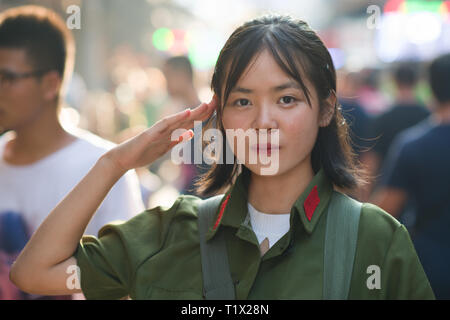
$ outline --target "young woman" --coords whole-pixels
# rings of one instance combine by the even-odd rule
[[[229,138],[225,130],[252,130],[256,132],[278,132],[278,140],[258,140],[255,152],[249,142],[245,144],[246,156],[252,152],[278,157],[277,170],[270,174],[261,174],[267,163],[249,161],[233,146],[234,163],[215,164],[198,183],[200,193],[210,196],[226,189],[206,234],[206,242],[212,241],[221,234],[224,238],[232,285],[236,299],[316,299],[329,298],[372,299],[428,299],[434,296],[405,227],[381,209],[369,203],[359,204],[356,215],[346,215],[350,210],[334,203],[339,197],[345,204],[355,203],[338,191],[357,187],[363,180],[352,153],[345,123],[336,100],[336,81],[335,70],[329,52],[316,34],[306,23],[283,16],[266,16],[243,24],[230,37],[221,52],[213,75],[212,86],[215,97],[210,103],[166,117],[141,134],[106,153],[65,199],[51,212],[19,256],[11,271],[11,280],[25,291],[43,294],[65,294],[83,292],[88,299],[117,299],[128,295],[133,299],[204,299],[202,258],[199,242],[198,214],[201,198],[182,194],[170,208],[158,207],[146,211],[125,223],[105,225],[97,237],[82,237],[83,231],[102,200],[117,180],[128,170],[150,164],[178,143],[170,140],[171,133],[178,128],[191,129],[195,120],[205,121],[216,111],[216,123],[223,135],[223,153],[235,137]],[[343,295],[333,295],[333,288],[329,289],[330,275],[349,279]],[[75,266],[81,269],[81,289],[70,278]],[[330,261],[330,248],[341,239],[348,239]],[[348,249],[354,243],[354,252],[346,257]],[[350,236],[352,225],[355,235],[352,243]],[[343,263],[351,266],[349,270],[340,268]],[[334,285],[339,289],[346,284]]]

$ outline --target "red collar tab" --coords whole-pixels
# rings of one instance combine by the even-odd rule
[[[313,187],[313,188],[304,202],[303,206],[305,211],[305,214],[309,222],[311,220],[314,213],[314,212],[320,201],[320,199],[318,195],[317,186],[317,185]]]
[[[230,194],[228,194],[228,195],[222,204],[221,207],[218,217],[213,228],[213,230],[215,230],[219,224],[222,218],[223,213],[225,209],[227,203],[230,197]]]

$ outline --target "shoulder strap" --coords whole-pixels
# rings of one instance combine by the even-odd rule
[[[353,270],[354,259],[357,241],[360,214],[362,203],[355,200],[339,192],[333,191],[328,210],[325,239],[324,264],[323,298],[327,300],[342,300],[347,299]]]
[[[201,201],[199,205],[198,220],[200,243],[203,283],[203,290],[205,298],[209,300],[235,300],[235,294],[234,287],[229,268],[228,257],[225,243],[224,232],[218,232],[212,240],[206,242],[206,236],[209,226],[211,226],[219,205],[224,195],[222,194]]]

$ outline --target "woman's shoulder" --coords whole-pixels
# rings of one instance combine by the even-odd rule
[[[391,247],[393,242],[395,242],[399,235],[402,234],[404,238],[409,238],[408,232],[404,225],[397,220],[397,219],[375,204],[369,203],[362,203],[361,213],[360,217],[358,237],[358,242],[366,247],[370,247],[372,253],[377,252],[385,256],[386,251]]]
[[[366,202],[362,204],[360,220],[360,227],[367,227],[374,232],[380,234],[384,234],[389,235],[396,231],[402,224],[394,217],[383,209],[376,205],[371,203]]]

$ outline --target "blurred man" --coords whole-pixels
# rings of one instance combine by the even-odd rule
[[[187,57],[183,56],[176,56],[168,59],[163,67],[163,71],[166,78],[167,90],[170,96],[181,103],[184,108],[192,108],[196,107],[201,103],[194,85],[194,77],[192,65]],[[191,145],[191,160],[189,164],[182,164],[182,184],[180,192],[183,194],[196,194],[193,190],[193,183],[195,178],[200,174],[207,171],[208,165],[202,160],[202,164],[194,164],[194,139],[185,142]],[[203,128],[206,126],[207,120],[202,123]],[[200,139],[202,138],[197,136],[196,139]]]
[[[82,178],[95,163],[101,155],[111,148],[112,144],[86,132],[80,131],[68,133],[61,125],[58,117],[64,84],[71,76],[74,58],[74,41],[64,22],[53,11],[35,6],[26,6],[8,10],[0,14],[0,131],[7,132],[0,137],[0,265],[0,298],[38,298],[11,289],[10,284],[2,274],[11,263],[46,216],[57,204]],[[95,235],[103,225],[113,220],[127,220],[144,209],[135,172],[129,172],[107,196],[88,226],[85,233]]]
[[[377,117],[372,122],[369,136],[374,139],[373,146],[366,156],[365,161],[369,168],[371,174],[378,177],[368,191],[370,193],[376,188],[383,174],[383,163],[387,154],[388,150],[396,136],[402,131],[418,123],[428,117],[430,113],[426,107],[418,101],[415,95],[415,88],[419,77],[417,67],[411,63],[402,63],[394,70],[393,74],[396,91],[396,101],[388,110]]]
[[[183,56],[176,56],[168,59],[165,63],[163,70],[166,80],[168,93],[173,98],[179,100],[183,104],[185,108],[193,108],[197,106],[201,103],[194,85],[194,77],[192,65],[187,57]]]
[[[431,64],[429,70],[430,84],[435,100],[435,106],[431,117],[401,134],[394,142],[389,151],[386,161],[386,174],[381,182],[382,188],[375,194],[372,202],[378,205],[394,216],[398,216],[408,199],[412,200],[416,209],[416,216],[414,224],[409,229],[418,254],[435,294],[438,299],[450,299],[450,278],[449,274],[450,258],[450,131],[450,53],[435,59]]]
[[[355,72],[347,72],[343,70],[338,72],[338,97],[342,107],[343,115],[350,127],[352,140],[355,145],[355,151],[360,157],[369,146],[368,141],[368,128],[370,120],[370,117],[361,104],[358,97],[360,86],[360,75]]]
[[[364,164],[367,150],[370,146],[370,139],[368,130],[371,118],[360,102],[359,95],[360,92],[362,79],[360,74],[356,72],[349,72],[341,68],[337,73],[337,87],[338,99],[342,108],[342,113],[349,126],[350,135],[355,153],[356,153],[360,161]],[[365,189],[364,188],[360,188],[352,192],[349,195],[356,199],[363,201],[367,200],[367,194],[364,193]]]

